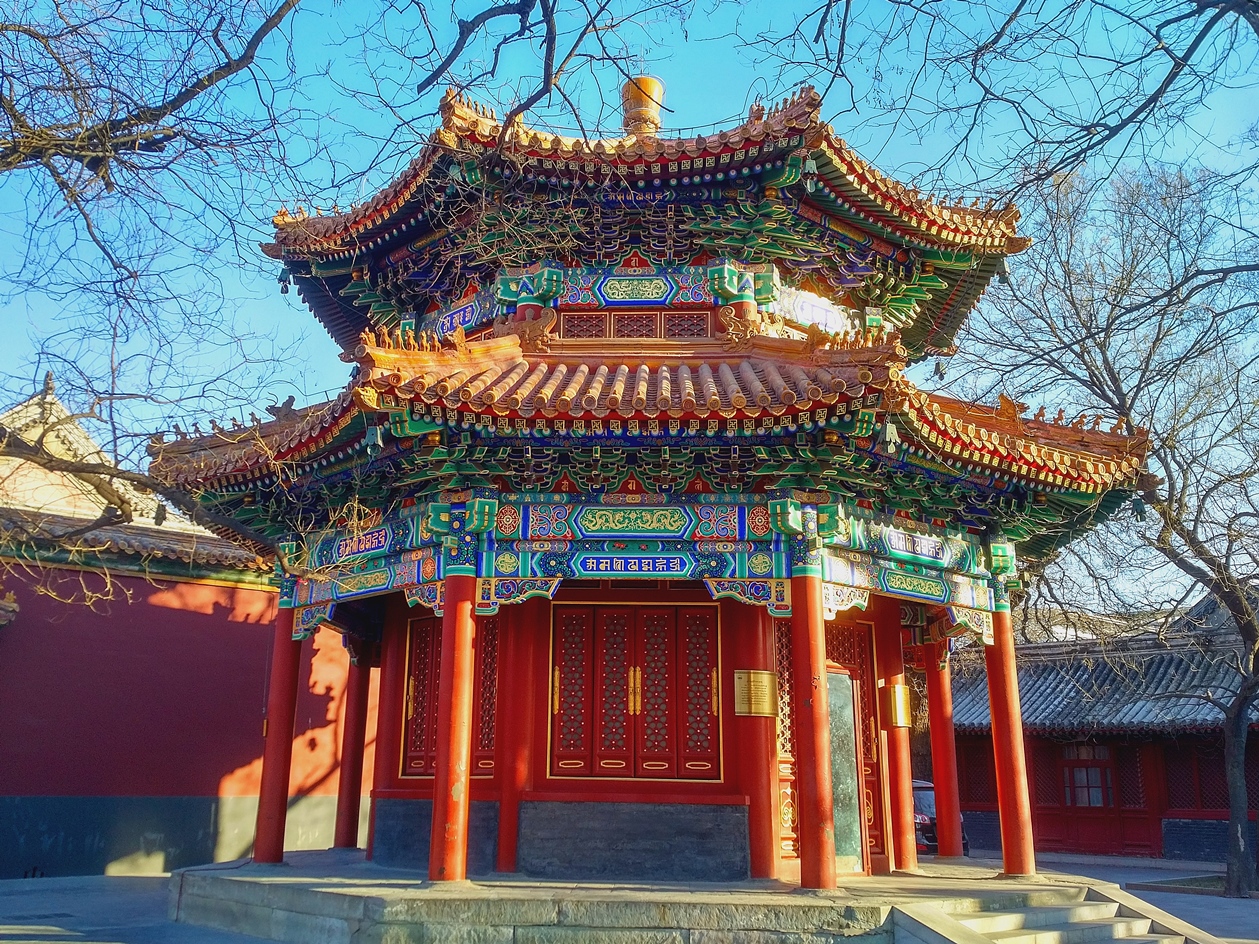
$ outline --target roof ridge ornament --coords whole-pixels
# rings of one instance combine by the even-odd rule
[[[663,105],[665,86],[660,79],[650,76],[637,76],[629,79],[622,87],[623,124],[626,137],[654,138],[661,129],[661,109]]]

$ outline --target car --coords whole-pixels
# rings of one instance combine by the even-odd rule
[[[938,853],[938,842],[936,830],[936,808],[934,786],[930,781],[912,780],[916,842],[917,852],[934,855]],[[969,842],[966,835],[963,818],[962,839],[963,855],[969,856]]]

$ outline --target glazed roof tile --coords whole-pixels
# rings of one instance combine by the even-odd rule
[[[1230,691],[1238,676],[1229,661],[1237,656],[1236,649],[1196,636],[1146,637],[1114,644],[1020,646],[1018,650],[1018,675],[1024,730],[1037,735],[1061,736],[1097,733],[1123,734],[1156,731],[1181,732],[1219,730],[1221,714],[1202,696]],[[991,725],[986,677],[977,660],[958,660],[953,677],[954,721],[959,733],[987,732]],[[1251,722],[1259,721],[1257,710]]]
[[[826,189],[862,217],[926,244],[1000,254],[1021,252],[1030,242],[1014,230],[1020,214],[1015,208],[941,201],[896,181],[862,159],[820,118],[821,96],[808,86],[769,111],[755,105],[747,120],[728,130],[683,139],[632,135],[609,139],[576,138],[528,128],[519,120],[507,130],[491,111],[450,90],[441,103],[442,125],[407,168],[377,195],[345,212],[324,216],[294,215],[283,209],[276,217],[276,244],[264,248],[272,255],[326,253],[359,245],[414,197],[445,153],[497,149],[529,159],[553,162],[552,171],[560,176],[644,176],[652,165],[733,152],[739,161],[758,163],[750,149],[785,148],[785,139],[799,137],[805,150],[820,157],[819,170]]]
[[[195,531],[175,530],[140,524],[104,525],[74,539],[73,555],[78,556],[110,552],[150,560],[180,561],[195,565],[214,565],[240,570],[270,572],[272,567],[255,552],[199,528]],[[31,535],[31,540],[37,545],[46,540],[52,546],[60,543],[59,535],[65,534],[85,525],[82,518],[51,514],[39,514],[24,510],[0,508],[0,527],[9,532],[19,529]]]
[[[360,367],[356,379],[337,399],[254,428],[162,444],[154,451],[153,473],[182,486],[238,476],[248,478],[323,454],[355,419],[365,429],[360,414],[421,408],[519,418],[573,421],[628,417],[693,419],[758,417],[800,413],[836,403],[863,402],[870,393],[885,393],[884,412],[907,426],[923,455],[953,468],[1021,478],[1034,488],[1095,493],[1131,484],[1140,469],[1145,447],[1144,433],[1132,436],[1023,419],[1015,409],[986,407],[919,391],[904,377],[905,354],[893,340],[834,350],[810,350],[806,340],[756,337],[740,351],[726,351],[716,342],[655,342],[650,354],[608,341],[556,343],[549,353],[525,353],[516,335],[430,350],[360,344],[353,354]]]

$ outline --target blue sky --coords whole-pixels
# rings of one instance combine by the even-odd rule
[[[666,81],[666,129],[686,129],[686,133],[739,122],[755,97],[778,98],[800,74],[788,67],[779,81],[761,54],[742,49],[732,35],[737,29],[746,36],[783,17],[790,6],[766,1],[743,4],[719,3],[683,19],[663,15],[620,33],[621,41],[646,70]],[[281,202],[310,202],[309,195],[286,193],[282,182],[260,179],[241,219],[250,229],[238,247],[226,246],[202,262],[220,284],[226,310],[240,328],[274,340],[275,349],[286,353],[280,361],[259,365],[255,372],[268,378],[260,404],[294,394],[299,404],[319,400],[341,388],[348,374],[335,346],[294,294],[280,295],[275,277],[279,267],[256,252],[256,243],[268,237],[269,218]],[[344,169],[367,167],[379,139],[393,124],[392,117],[345,93],[345,87],[367,88],[361,66],[354,63],[357,5],[324,3],[301,8],[293,27],[298,68],[306,75],[300,91],[305,106],[325,116],[321,130],[341,136],[337,154]],[[924,133],[879,121],[874,99],[908,80],[908,59],[867,45],[853,65],[855,111],[840,90],[833,91],[824,109],[840,134],[883,169],[906,179],[934,163],[951,140],[948,128],[928,127]],[[0,320],[5,343],[0,346],[0,393],[8,400],[37,380],[41,369],[32,362],[35,340],[60,322],[64,305],[35,293],[0,301]],[[1214,145],[1233,140],[1255,120],[1254,89],[1248,86],[1215,92],[1190,126],[1170,132],[1162,143],[1165,155],[1204,153],[1209,159],[1229,160]],[[423,102],[406,105],[406,116],[414,123],[392,155],[363,180],[340,189],[337,198],[342,206],[371,194],[386,183],[420,145],[417,133],[436,127],[436,93]],[[583,115],[615,134],[620,122],[614,106],[620,81],[612,69],[606,67],[578,75],[573,93]],[[192,341],[182,361],[189,375],[215,375],[242,352]],[[11,259],[20,254],[24,236],[22,212],[0,211],[0,255]],[[400,103],[413,80],[398,63],[373,47],[366,52],[381,65],[380,74],[396,84]],[[985,131],[992,158],[997,159],[1016,132],[999,121]],[[531,122],[571,129],[575,123],[554,107]],[[516,53],[504,59],[503,76],[523,73],[528,57]],[[0,181],[0,206],[10,206],[16,192],[10,181]],[[949,175],[961,193],[968,178],[975,168],[957,168]],[[264,71],[286,69],[273,42]],[[314,167],[311,177],[317,183],[333,178],[334,169]],[[507,83],[487,94],[511,97]],[[295,142],[310,129],[293,127]],[[1065,75],[1062,94],[1074,94]]]

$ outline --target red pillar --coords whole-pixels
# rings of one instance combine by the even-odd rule
[[[772,716],[736,715],[733,727],[741,789],[749,798],[748,816],[751,877],[756,878],[777,878],[780,854],[776,714]],[[775,657],[772,619],[766,608],[749,606],[732,600],[724,600],[720,603],[722,624],[733,644],[735,671],[747,670],[774,673]]]
[[[829,707],[827,693],[824,623],[822,609],[822,582],[820,576],[796,575],[791,578],[793,614],[791,620],[792,661],[794,677],[793,708],[797,752],[798,838],[802,888],[818,889],[836,888],[836,873],[831,772]]]
[[[470,803],[471,728],[473,705],[475,620],[473,612],[476,583],[474,575],[448,574],[445,578],[435,774],[429,866],[429,878],[434,881],[455,881],[466,879],[467,837]]]
[[[907,694],[898,601],[888,598],[877,598],[875,647],[878,677],[882,686],[880,693],[880,720],[887,740],[891,830],[891,857],[894,869],[913,872],[918,866],[913,804],[911,755],[908,717],[899,717],[899,707],[908,703],[897,701],[901,694]]]
[[[396,787],[401,767],[401,749],[405,686],[407,633],[409,608],[402,593],[396,593],[387,600],[385,622],[382,633],[375,752],[374,756],[372,802],[367,845],[367,857],[372,859],[373,851],[375,800],[386,790]]]
[[[293,639],[294,609],[282,607],[276,614],[268,694],[264,748],[253,858],[255,862],[278,863],[283,861],[284,837],[287,813],[293,734],[302,643]]]
[[[370,645],[361,644],[363,651],[357,664],[351,662],[348,673],[345,700],[345,710],[339,771],[339,777],[334,836],[334,848],[357,848],[368,702],[371,672],[370,661]]]
[[[938,642],[924,647],[933,776],[937,823],[938,855],[946,857],[959,857],[963,855],[962,829],[960,808],[950,669],[948,663],[948,642]]]
[[[1008,609],[993,612],[994,644],[984,648],[988,682],[1004,871],[1008,875],[1031,875],[1036,873],[1031,812],[1012,624]]]

